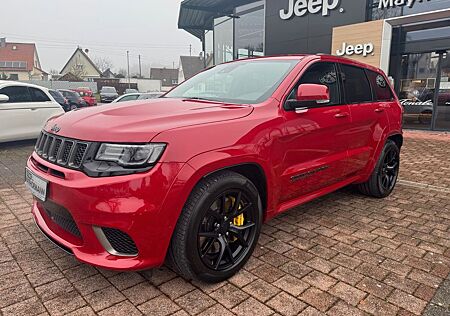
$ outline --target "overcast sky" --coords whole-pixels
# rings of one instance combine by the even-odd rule
[[[178,67],[179,55],[189,55],[189,45],[192,44],[193,55],[198,55],[201,50],[201,44],[199,40],[183,30],[177,28],[180,0],[1,0],[0,37],[6,37],[7,41],[28,42],[36,42],[42,66],[47,72],[53,69],[60,71],[78,45],[85,49],[89,49],[89,54],[92,58],[99,57],[106,57],[112,61],[115,71],[126,67],[126,51],[130,50],[130,63],[132,68],[137,69],[138,59],[138,54],[142,54],[142,63],[147,65],[172,67],[173,63]]]

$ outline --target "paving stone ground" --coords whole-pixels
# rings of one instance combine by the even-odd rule
[[[23,170],[26,159],[32,150],[33,142],[22,142],[0,146],[0,310],[2,315],[142,315],[345,315],[450,315],[450,166],[450,135],[421,132],[406,132],[402,157],[402,166],[399,184],[391,196],[383,200],[367,198],[349,189],[345,189],[289,211],[264,225],[259,244],[253,256],[243,270],[229,281],[212,285],[195,282],[187,282],[165,267],[137,273],[121,273],[99,269],[80,263],[50,243],[36,228],[30,212],[31,196],[23,184]]]

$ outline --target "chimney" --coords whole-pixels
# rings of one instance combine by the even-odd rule
[[[0,48],[2,48],[6,47],[6,38],[2,37],[4,38],[0,38]]]

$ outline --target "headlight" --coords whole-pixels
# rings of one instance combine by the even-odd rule
[[[151,144],[141,145],[112,144],[105,143],[100,146],[95,159],[99,161],[107,161],[114,162],[125,167],[134,167],[153,164],[158,161],[164,151],[166,144],[155,143]]]

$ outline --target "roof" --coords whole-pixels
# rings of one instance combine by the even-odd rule
[[[196,56],[181,56],[180,59],[181,65],[183,72],[185,80],[186,80],[192,77],[203,70],[205,68],[204,63],[204,59],[200,57]]]
[[[62,69],[60,73],[63,73],[65,68],[66,68],[72,59],[73,59],[77,52],[81,52],[81,53],[94,68],[98,73],[100,76],[102,73],[98,68],[93,62],[87,54],[79,47],[77,47],[77,48],[72,55],[68,60],[67,62]]]
[[[38,88],[47,91],[45,90],[49,90],[48,88],[41,86],[33,84],[23,82],[7,80],[0,80],[0,86],[8,86],[12,85],[17,86],[22,86]]]
[[[0,47],[0,61],[21,61],[27,63],[26,68],[22,69],[14,68],[2,68],[1,70],[7,71],[11,70],[16,71],[32,71],[35,63],[36,47],[34,43],[12,43],[6,42],[5,47]],[[17,49],[13,49],[14,46]]]
[[[202,40],[205,30],[211,30],[213,27],[213,22],[215,18],[232,14],[235,7],[259,1],[260,0],[184,0],[181,4],[178,25],[178,29],[183,29]]]
[[[174,80],[178,81],[178,75],[179,71],[178,69],[164,68],[151,68],[150,71],[150,79],[159,80],[161,80],[162,84],[162,86],[171,86],[175,85],[171,82]]]

